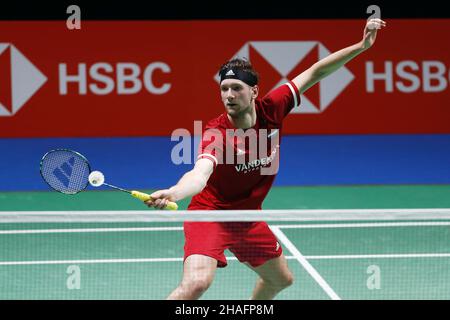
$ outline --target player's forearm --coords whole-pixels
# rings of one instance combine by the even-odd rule
[[[188,197],[194,196],[195,195],[202,191],[205,186],[207,181],[203,177],[196,174],[192,171],[189,171],[182,177],[176,185],[170,188],[173,196],[173,201],[178,201]]]
[[[317,62],[311,67],[311,71],[319,78],[319,80],[327,76],[335,71],[364,51],[363,42],[359,42],[353,45],[352,45],[333,53]]]

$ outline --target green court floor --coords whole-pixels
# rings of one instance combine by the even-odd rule
[[[181,278],[184,237],[180,223],[116,223],[100,224],[92,223],[0,224],[0,299],[164,299],[177,284]],[[450,221],[386,221],[378,222],[375,216],[373,221],[365,222],[316,222],[270,223],[275,233],[284,235],[281,243],[296,282],[276,299],[450,299]],[[309,187],[273,188],[266,202],[265,209],[416,208],[450,208],[449,186],[358,186],[352,187]],[[20,193],[0,193],[0,211],[71,210],[143,210],[142,205],[125,194],[106,191],[92,191],[73,196],[67,196],[52,192]],[[252,271],[228,254],[229,266],[218,270],[214,283],[202,299],[247,299],[250,295],[256,278]]]
[[[450,185],[415,185],[387,186],[382,185],[378,186],[334,186],[312,187],[273,187],[265,201],[263,209],[302,209],[306,208],[313,209],[318,208],[322,209],[373,208],[450,208]],[[0,211],[56,210],[143,210],[143,205],[125,193],[114,191],[91,191],[80,193],[76,195],[65,195],[55,192],[14,192],[0,193]],[[190,200],[185,200],[178,204],[181,209],[186,209]],[[141,190],[150,192],[152,190]]]

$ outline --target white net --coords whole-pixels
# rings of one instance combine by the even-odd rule
[[[283,251],[288,267],[294,278],[294,283],[279,293],[275,299],[450,299],[450,209],[354,209],[350,210],[273,210],[251,211],[88,211],[0,212],[0,299],[165,299],[178,285],[182,279],[185,241],[183,222],[190,221],[201,223],[222,223],[231,226],[237,221],[266,221]],[[232,249],[224,251],[227,267],[216,270],[212,284],[200,298],[217,300],[248,299],[252,294],[258,275],[240,261],[243,253]],[[259,251],[247,248],[246,254],[258,259]],[[203,243],[208,244],[210,230],[205,228]]]

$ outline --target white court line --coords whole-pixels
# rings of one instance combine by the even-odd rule
[[[305,258],[314,260],[329,259],[359,259],[382,258],[445,258],[450,257],[450,253],[409,253],[405,254],[379,254],[357,255],[327,255],[309,256],[305,256]]]
[[[432,221],[434,222],[383,222],[361,223],[341,223],[319,224],[295,224],[277,225],[273,225],[274,227],[286,229],[291,228],[302,228],[306,229],[313,228],[351,228],[374,227],[408,227],[415,226],[413,227],[430,226],[450,226],[450,222]]]
[[[18,230],[0,230],[0,234],[36,234],[59,233],[81,233],[112,232],[127,232],[150,231],[181,231],[184,229],[181,227],[136,227],[132,228],[88,228],[66,229],[40,229]]]
[[[332,300],[341,300],[341,299],[321,276],[300,252],[278,227],[271,227],[271,229],[280,242],[281,241],[291,253],[320,286],[327,294]]]
[[[78,260],[54,260],[32,261],[6,261],[0,262],[0,265],[41,265],[62,264],[90,264],[113,263],[129,263],[152,262],[169,262],[182,261],[182,258],[141,258],[139,259],[100,259]]]
[[[141,258],[119,259],[96,259],[74,260],[49,260],[35,261],[31,260],[29,261],[4,261],[0,262],[0,266],[3,265],[39,265],[62,264],[91,264],[114,263],[137,263],[160,262],[182,262],[184,258],[178,257],[176,258]],[[237,261],[237,258],[232,256],[226,256],[226,260]],[[295,257],[287,257],[288,259],[292,259]]]
[[[99,259],[77,260],[58,260],[28,261],[4,261],[0,262],[0,266],[3,265],[38,265],[61,264],[89,264],[112,263],[135,263],[158,262],[182,262],[184,258],[137,258],[135,259]],[[421,253],[417,254],[383,254],[361,255],[328,255],[304,256],[305,259],[311,260],[344,259],[359,259],[382,258],[450,258],[450,253]],[[297,257],[293,256],[286,256],[286,260],[297,260]],[[227,260],[233,261],[237,261],[236,257],[227,257]]]
[[[415,226],[413,227],[430,226],[450,226],[450,222],[433,221],[435,222],[382,222],[360,223],[341,223],[319,224],[298,224],[276,225],[272,225],[270,226],[283,229],[296,228],[300,229],[325,228],[351,228],[374,227],[408,227]],[[35,234],[58,233],[74,233],[107,232],[131,232],[154,231],[182,231],[184,227],[127,227],[125,228],[87,228],[65,229],[38,229],[16,230],[0,230],[0,234]]]

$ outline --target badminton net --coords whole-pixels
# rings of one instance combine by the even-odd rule
[[[277,238],[295,280],[293,284],[277,295],[277,299],[299,300],[338,299],[450,299],[450,209],[437,209],[268,210],[222,211],[183,211],[173,212],[152,210],[136,211],[44,211],[0,212],[0,299],[164,299],[180,282],[183,268],[184,244],[183,222],[216,222],[231,225],[235,222],[251,223],[265,220]],[[230,250],[225,250],[227,267],[217,269],[213,283],[201,299],[248,299],[251,295],[258,275],[240,261]]]

